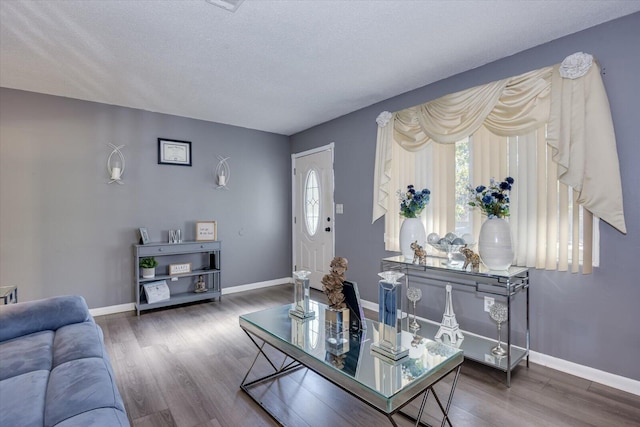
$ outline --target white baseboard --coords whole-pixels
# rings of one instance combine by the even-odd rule
[[[640,381],[635,380],[575,363],[537,352],[530,351],[530,361],[534,363],[579,377],[630,393],[640,396]]]
[[[640,396],[640,381],[635,380],[582,365],[533,351],[530,351],[530,361],[537,364],[611,387],[633,394]],[[222,294],[225,295],[289,283],[293,283],[293,279],[289,277],[237,286],[222,289]],[[99,316],[135,310],[135,303],[128,303],[119,305],[90,309],[91,316]],[[367,300],[361,301],[363,308],[371,310],[378,311],[378,304]]]
[[[96,316],[108,315],[113,314],[124,312],[133,311],[135,310],[135,303],[127,303],[123,304],[111,306],[89,309],[90,314],[95,317]]]
[[[277,279],[232,287],[222,289],[222,294],[224,295],[272,286],[289,283],[293,283],[293,279],[290,277]],[[90,314],[95,317],[96,316],[115,314],[123,312],[134,311],[135,309],[135,303],[129,303],[104,307],[93,308],[89,310]]]
[[[230,287],[222,289],[222,294],[224,295],[251,290],[274,286],[289,283],[293,283],[293,279],[290,277],[285,278],[277,279],[266,281],[253,283],[249,284]]]
[[[640,396],[640,381],[635,380],[617,375],[561,359],[533,351],[530,351],[530,362],[573,375],[588,380]],[[378,304],[366,300],[362,300],[362,307],[378,312]],[[466,334],[477,335],[466,331],[463,332]],[[419,317],[423,321],[429,321]]]

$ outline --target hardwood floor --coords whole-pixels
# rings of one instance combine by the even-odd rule
[[[238,325],[238,315],[290,302],[293,290],[290,284],[223,296],[222,300],[148,312],[137,318],[133,312],[95,317],[105,334],[105,341],[132,426],[228,427],[277,425],[267,413],[240,390],[239,385],[256,355],[256,349]],[[511,389],[504,386],[504,373],[465,360],[450,413],[454,426],[488,427],[493,426],[640,426],[640,397],[534,364],[528,368],[521,366],[514,372]],[[306,369],[302,369],[256,389],[265,403],[280,409],[280,415],[292,426],[339,426],[368,427],[389,425],[387,418]],[[431,398],[426,414],[439,414]],[[314,291],[312,298],[326,302],[322,293]],[[440,425],[440,421],[427,415],[426,422]],[[406,420],[396,417],[399,426],[412,425]],[[452,379],[448,378],[437,387],[448,387]],[[408,412],[417,412],[417,407],[411,407]]]

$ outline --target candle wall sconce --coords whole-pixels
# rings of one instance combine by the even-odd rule
[[[108,171],[110,180],[107,184],[116,183],[122,185],[123,183],[121,180],[125,167],[125,159],[121,149],[125,147],[125,145],[116,146],[110,143],[108,145],[113,149],[108,157],[107,162],[107,171]]]
[[[231,158],[229,157],[224,158],[221,156],[217,156],[219,162],[215,170],[215,177],[218,189],[224,189],[228,190],[227,186],[230,180],[230,168],[227,161]]]

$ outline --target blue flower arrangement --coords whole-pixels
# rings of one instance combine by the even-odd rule
[[[475,188],[469,186],[470,196],[469,206],[474,207],[478,207],[490,218],[503,218],[509,216],[509,203],[510,201],[508,193],[512,188],[514,181],[513,177],[507,177],[502,181],[498,183],[491,177],[489,188],[482,185]]]
[[[420,191],[416,191],[413,185],[408,185],[407,190],[404,194],[400,189],[397,193],[400,201],[400,215],[406,218],[417,218],[421,213],[429,202],[430,200],[430,190],[426,188]]]

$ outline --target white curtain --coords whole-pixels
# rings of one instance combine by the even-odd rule
[[[579,53],[568,57],[563,63],[446,96],[434,101],[394,113],[383,112],[378,118],[379,129],[376,154],[373,221],[384,215],[386,229],[385,244],[386,250],[398,250],[399,222],[396,190],[410,184],[423,188],[420,178],[432,192],[432,201],[428,208],[425,223],[427,232],[442,234],[455,229],[454,170],[455,147],[453,143],[472,135],[472,183],[487,183],[491,177],[502,178],[510,174],[517,181],[511,195],[511,223],[516,245],[516,265],[566,271],[571,260],[571,271],[578,271],[580,242],[583,249],[583,274],[592,272],[593,241],[597,238],[597,216],[626,234],[616,144],[608,102],[597,65],[590,56]],[[473,216],[474,229],[479,230],[481,219],[479,212]],[[431,144],[432,140],[443,144]]]
[[[544,68],[449,95],[430,102],[394,113],[383,112],[378,118],[378,132],[374,184],[373,221],[389,212],[389,208],[396,200],[389,183],[393,158],[392,148],[395,143],[408,151],[417,151],[434,141],[442,143],[453,143],[475,133],[482,126],[495,135],[504,136],[525,135],[548,123],[547,143],[553,148],[552,160],[558,165],[557,178],[563,183],[572,187],[577,193],[576,201],[588,210],[622,232],[626,233],[623,209],[621,184],[615,138],[608,102],[597,63],[588,55],[579,53],[569,57],[561,64]]]

